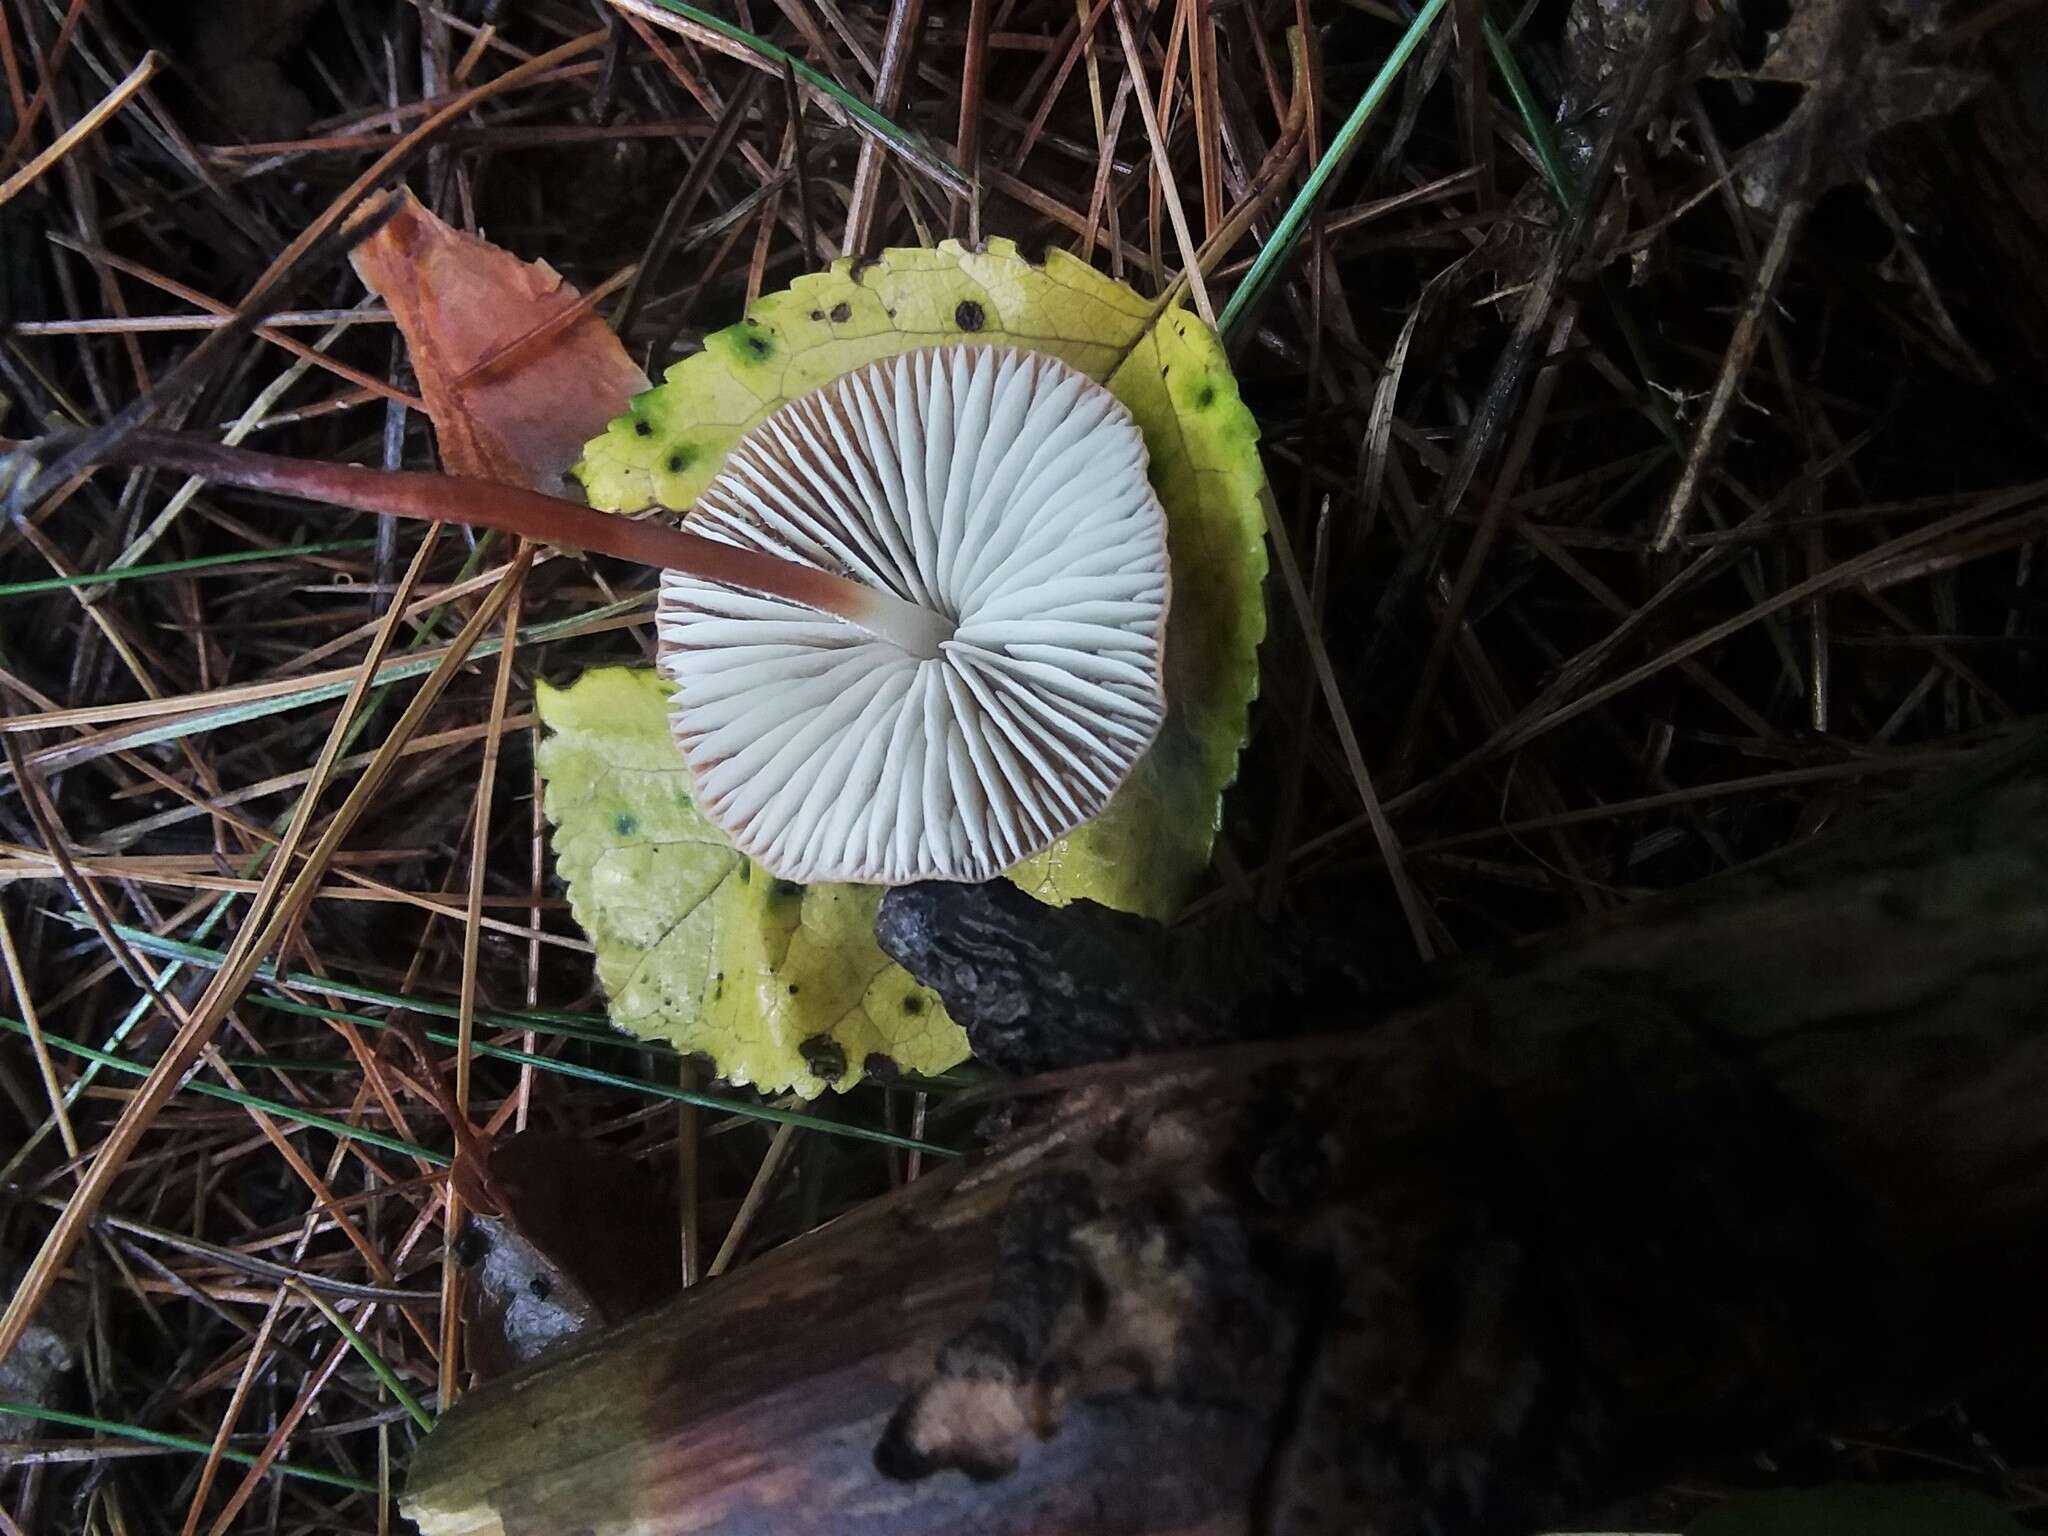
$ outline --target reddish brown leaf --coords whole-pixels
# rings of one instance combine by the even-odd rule
[[[616,337],[573,288],[543,262],[532,263],[447,225],[408,193],[396,215],[356,247],[351,257],[359,277],[389,305],[406,340],[448,470],[581,498],[564,474],[578,459],[584,442],[602,430],[648,382]]]

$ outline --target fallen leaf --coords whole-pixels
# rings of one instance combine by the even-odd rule
[[[605,323],[558,274],[541,261],[532,263],[447,225],[407,192],[396,214],[356,246],[350,257],[360,278],[388,304],[402,333],[448,469],[455,473],[523,485],[551,494],[576,494],[565,477],[587,439],[649,382]]]
[[[651,669],[612,668],[590,672],[567,690],[538,685],[538,710],[550,734],[538,751],[558,870],[568,886],[573,914],[592,942],[614,1025],[712,1058],[721,1078],[771,1091],[791,1089],[806,1098],[854,1084],[884,1058],[897,1070],[935,1074],[967,1057],[966,1037],[945,1015],[935,996],[879,952],[871,928],[881,889],[846,885],[799,886],[769,877],[739,855],[693,805],[688,773],[668,728],[666,685]]]
[[[1167,717],[1157,741],[1103,815],[1010,872],[1016,884],[1052,904],[1083,898],[1161,918],[1175,914],[1206,867],[1257,687],[1257,651],[1265,629],[1264,479],[1256,433],[1214,333],[1182,307],[1158,307],[1064,252],[1034,264],[1003,240],[975,253],[950,240],[935,250],[894,250],[869,263],[840,262],[758,302],[743,322],[716,333],[589,445],[577,472],[593,505],[620,512],[689,507],[743,433],[783,403],[871,361],[935,342],[966,341],[1047,351],[1105,383],[1129,408],[1147,440],[1152,478],[1167,514],[1174,594],[1166,646]],[[870,929],[881,891],[859,886],[797,886],[761,878],[693,808],[681,758],[667,732],[659,678],[597,674],[569,694],[543,693],[540,714],[557,733],[541,750],[558,858],[576,916],[594,942],[615,1025],[711,1055],[722,1077],[810,1094],[855,1082],[878,1055],[901,1069],[933,1073],[965,1058],[966,1040],[926,991],[878,953]]]
[[[1010,871],[1009,878],[1040,899],[1057,904],[1081,898],[1165,921],[1177,915],[1210,863],[1224,792],[1234,779],[1258,682],[1257,652],[1265,633],[1265,476],[1257,450],[1257,424],[1240,399],[1221,343],[1200,319],[1176,307],[1148,332],[1107,382],[1136,418],[1151,452],[1150,476],[1167,513],[1172,586],[1165,659],[1167,712],[1158,738],[1103,814]]]
[[[1263,474],[1254,419],[1241,400],[1220,344],[1205,325],[1178,305],[1166,311],[1063,251],[1029,262],[1010,241],[996,240],[977,253],[949,240],[937,248],[893,250],[868,263],[840,262],[758,302],[742,322],[707,337],[703,351],[681,362],[590,445],[577,472],[593,505],[613,510],[688,509],[743,432],[781,405],[855,367],[920,346],[966,341],[1048,352],[1106,384],[1132,412],[1147,440],[1153,481],[1167,513],[1173,584],[1166,657],[1167,717],[1158,741],[1103,815],[1012,872],[1012,879],[1043,899],[1057,903],[1082,897],[1158,917],[1174,916],[1209,863],[1224,791],[1233,778],[1257,681],[1257,650],[1265,631]]]
[[[1919,29],[1909,25],[1901,36],[1885,36],[1863,0],[1799,0],[1782,30],[1775,34],[1754,78],[1807,87],[1788,119],[1748,149],[1738,181],[1743,200],[1753,207],[1773,211],[1791,196],[1810,198],[1860,175],[1870,142],[1886,130],[1910,121],[1945,115],[1965,104],[1982,87],[1983,77],[1918,50]]]

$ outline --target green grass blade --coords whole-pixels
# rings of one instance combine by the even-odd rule
[[[62,576],[0,584],[0,600],[175,574],[216,569],[269,560],[290,559],[309,555],[361,551],[374,547],[375,539],[355,538],[281,547],[276,549],[242,551],[146,565],[140,565]]]
[[[971,176],[942,155],[921,135],[900,126],[827,75],[782,48],[710,12],[680,0],[653,0],[654,4],[732,41],[779,69],[787,65],[799,79],[830,99],[863,131],[940,182],[957,195],[967,196],[974,190]]]
[[[1228,345],[1259,308],[1278,274],[1292,259],[1317,203],[1357,150],[1365,130],[1384,103],[1405,66],[1445,7],[1445,0],[1428,0],[1407,28],[1301,187],[1219,317],[1218,330]]]
[[[355,1073],[360,1070],[358,1062],[344,1059],[317,1059],[273,1055],[251,1056],[234,1056],[224,1055],[220,1058],[237,1073],[249,1072],[306,1073]]]
[[[479,1008],[474,1016],[478,1025],[565,1036],[587,1042],[671,1057],[676,1054],[667,1046],[618,1034],[603,1015],[542,1010],[499,1010]],[[273,961],[262,964],[256,974],[261,980],[295,991],[326,994],[365,1004],[454,1019],[461,1013],[458,1002],[423,996],[406,996],[346,980],[296,971],[280,973]],[[221,950],[117,924],[111,930],[127,944],[145,954],[189,963],[204,969],[217,969],[224,957]],[[56,911],[52,914],[76,929],[90,925],[82,915]]]
[[[440,1167],[452,1166],[451,1156],[376,1131],[193,1077],[182,1085],[185,1091],[264,1112],[284,1121],[293,1122],[405,1156],[418,1158]],[[146,1077],[150,1070],[147,1066],[77,1042],[44,1029],[41,1036],[50,1047],[131,1076]],[[0,1015],[0,1028],[27,1038],[29,1031],[24,1022]]]
[[[0,1186],[9,1183],[44,1139],[55,1131],[57,1122],[54,1116],[45,1119],[31,1131],[0,1171]],[[107,1048],[119,1048],[138,1025],[158,1007],[156,995],[144,993],[109,1034],[105,1043]],[[63,1103],[68,1110],[97,1077],[104,1063],[91,1061],[64,1092]],[[223,895],[209,910],[194,931],[204,938],[225,915],[232,900],[232,895]],[[168,988],[183,967],[174,963],[166,967],[159,980],[160,987]],[[88,926],[81,917],[74,926]],[[59,913],[68,921],[72,915]],[[257,862],[266,856],[259,854]]]
[[[82,1429],[111,1438],[130,1440],[206,1456],[212,1452],[211,1442],[21,1402],[0,1400],[0,1414]],[[358,1492],[375,1493],[378,1485],[371,1481],[274,1459],[267,1470],[277,1474]],[[221,1459],[243,1466],[256,1466],[260,1458],[245,1452],[222,1450]]]
[[[1565,160],[1552,122],[1502,32],[1488,19],[1483,26],[1484,39],[1540,162],[1561,204],[1568,210],[1576,210],[1583,191]],[[1600,281],[1639,376],[1646,381],[1655,378],[1647,343],[1626,298],[1607,270],[1601,270]],[[1663,396],[1653,389],[1646,392],[1642,410],[1676,453],[1684,452],[1685,440]]]
[[[384,1359],[338,1310],[307,1285],[294,1281],[292,1289],[314,1305],[337,1330],[420,1428],[430,1433],[436,1422],[399,1379]]]
[[[1522,70],[1507,40],[1490,19],[1483,22],[1484,41],[1516,107],[1526,133],[1548,178],[1561,202],[1569,209],[1577,205],[1579,186],[1565,162],[1552,124],[1526,75]]]
[[[859,1125],[695,1091],[477,1040],[471,1046],[476,1055],[725,1114],[761,1120],[943,1157],[959,1156],[953,1149]],[[664,1047],[622,1036],[605,1024],[600,1029],[564,1028],[565,1020],[581,1026],[592,1016],[535,1012],[477,1010],[476,1023],[490,1027],[547,1033],[673,1059],[674,1053]],[[341,996],[386,1007],[446,1018],[459,1017],[458,1005],[429,998],[408,998],[334,979],[289,972],[282,980],[268,963],[258,976],[274,985]],[[219,967],[222,952],[116,925],[114,932],[136,949],[163,957],[174,957],[206,970]],[[251,1001],[274,1010],[315,1019],[338,1019],[374,1029],[388,1028],[387,1021],[286,998],[251,997]],[[433,1043],[453,1048],[459,1037],[445,1030],[425,1029],[422,1034]],[[50,1044],[85,1050],[50,1036]],[[69,913],[57,915],[78,925],[84,921]]]
[[[796,1126],[823,1134],[868,1141],[903,1150],[917,1150],[936,1157],[957,1157],[953,1149],[860,1125],[684,1089],[653,1080],[637,1078],[515,1048],[472,1039],[471,1052],[478,1057],[532,1068],[583,1081],[720,1113]],[[387,1021],[363,1015],[347,1014],[281,998],[251,998],[257,1005],[299,1016],[320,1019],[338,1019],[373,1029],[389,1028]],[[456,1033],[428,1028],[420,1031],[428,1041],[452,1049],[460,1043]]]

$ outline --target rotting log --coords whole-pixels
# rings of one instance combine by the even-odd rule
[[[1291,950],[1278,963],[1096,913],[1039,909],[998,887],[907,887],[884,904],[884,942],[939,987],[986,1055],[1030,1054],[1034,1016],[1089,1017],[1070,1057],[1110,1057],[1116,1032],[1166,1054],[1088,1066],[1023,1103],[1033,1117],[971,1169],[947,1168],[668,1306],[476,1393],[450,1412],[417,1457],[404,1506],[428,1536],[611,1536],[615,1533],[1087,1533],[1524,1532],[1670,1474],[1797,1433],[1921,1409],[2048,1359],[2048,1311],[2038,1304],[2048,1230],[2048,738],[2037,728],[1950,781],[1780,857],[1483,967],[1392,1017]]]

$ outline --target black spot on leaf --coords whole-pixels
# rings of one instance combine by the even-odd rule
[[[986,322],[985,311],[979,303],[971,300],[964,300],[959,303],[954,313],[955,324],[962,330],[968,332],[976,332],[982,329]]]
[[[798,1051],[812,1074],[824,1081],[834,1082],[844,1077],[847,1071],[848,1064],[845,1046],[828,1034],[817,1034],[799,1042]]]
[[[680,473],[687,469],[693,461],[695,455],[687,448],[676,448],[670,452],[666,460],[666,469],[671,473]]]
[[[763,362],[776,352],[775,328],[748,317],[706,338],[706,345],[727,355],[734,364],[744,367]]]
[[[652,424],[644,419],[635,419],[633,426],[636,434],[643,437],[652,435],[653,429]]]
[[[841,324],[851,321],[852,311],[850,303],[843,300],[834,305],[830,313],[830,318],[834,323]]]
[[[915,1016],[921,1014],[925,1008],[925,1000],[917,994],[911,994],[904,998],[902,1004],[902,1011],[909,1016]]]

